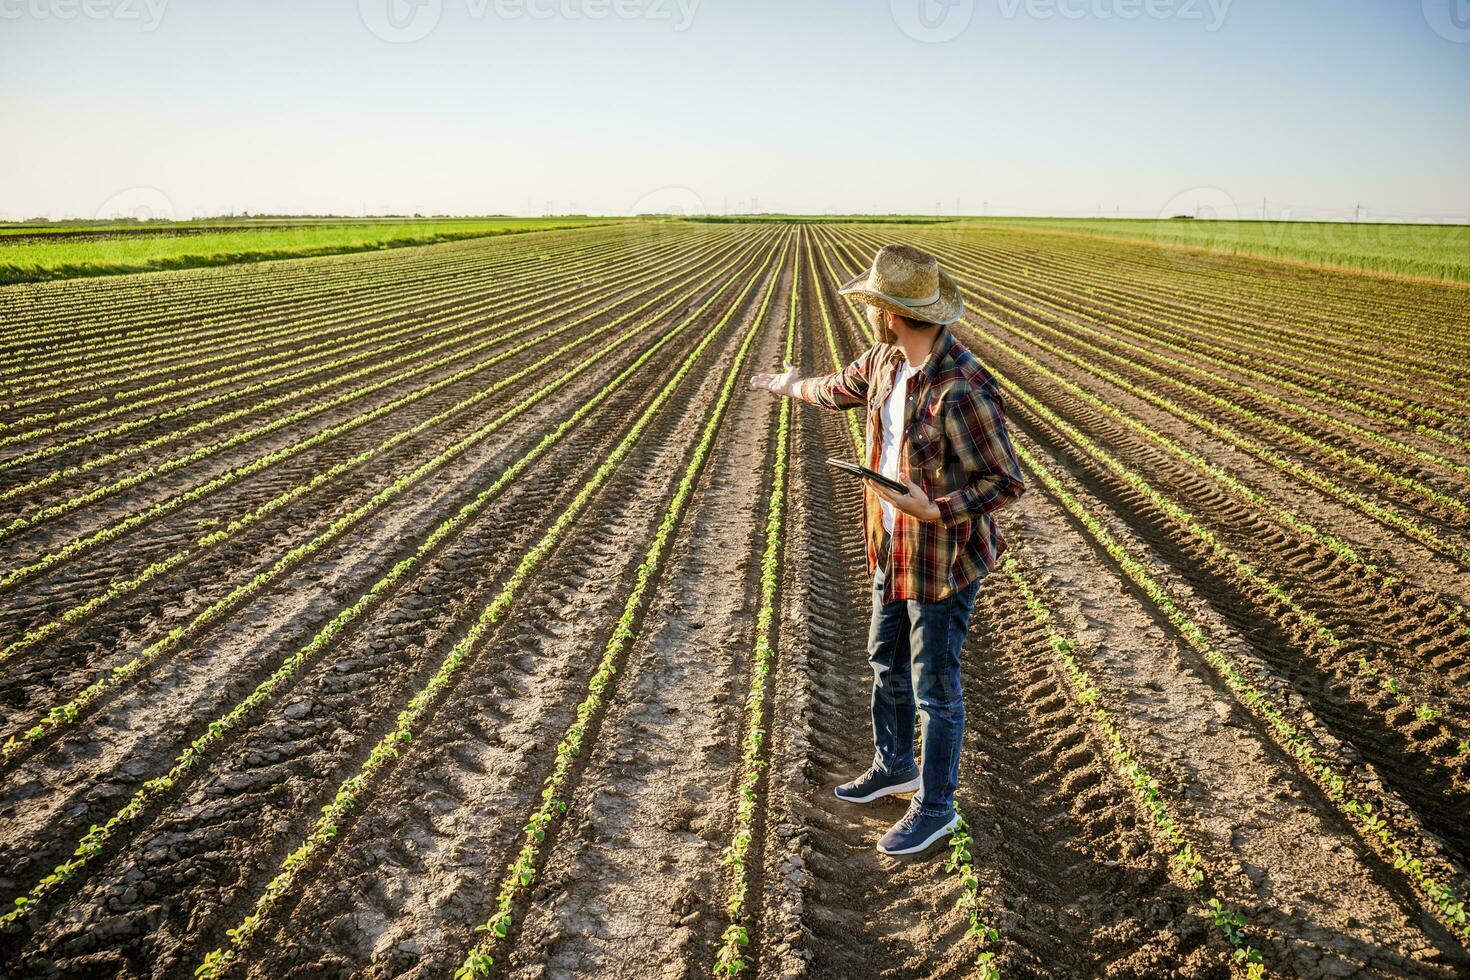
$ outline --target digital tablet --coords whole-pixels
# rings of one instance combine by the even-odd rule
[[[895,492],[901,494],[908,494],[908,487],[896,480],[887,477],[873,470],[846,460],[835,458],[828,458],[825,462],[839,469],[857,476],[875,481],[886,486]]]

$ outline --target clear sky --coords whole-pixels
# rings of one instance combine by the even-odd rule
[[[629,213],[638,209],[1155,215],[1204,208],[1221,215],[1270,216],[1349,216],[1360,202],[1369,217],[1470,215],[1470,2],[1459,0],[0,0],[0,218],[101,216],[141,211],[187,217],[217,213]]]

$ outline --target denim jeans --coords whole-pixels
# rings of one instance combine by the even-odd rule
[[[921,787],[914,799],[923,813],[943,816],[952,811],[965,721],[960,656],[981,579],[932,604],[910,600],[882,601],[883,569],[877,569],[873,581],[873,608],[868,645],[870,664],[873,670],[872,715],[875,749],[874,765],[886,773],[905,777],[915,772],[914,745],[916,713],[921,720],[923,753]]]

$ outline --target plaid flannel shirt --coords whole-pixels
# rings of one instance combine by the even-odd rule
[[[885,600],[937,601],[992,570],[1007,546],[992,513],[1024,493],[1025,484],[1007,431],[1004,400],[995,380],[977,359],[945,326],[925,362],[908,379],[899,457],[900,471],[914,481],[938,507],[940,520],[926,522],[896,509],[884,580]],[[796,393],[801,400],[835,411],[866,406],[867,465],[877,471],[882,443],[881,409],[891,390],[904,353],[895,345],[876,343],[840,372],[799,381]],[[864,518],[869,574],[875,572],[887,533],[881,518],[880,498],[864,480]]]

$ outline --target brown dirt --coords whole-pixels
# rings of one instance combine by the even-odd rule
[[[1470,709],[1470,643],[1454,610],[1470,571],[1027,342],[1010,303],[1044,303],[1049,323],[1123,331],[1130,296],[1142,329],[1173,329],[1179,299],[1126,279],[1174,267],[1223,327],[1236,289],[1325,296],[1293,316],[1301,330],[1358,329],[1381,310],[1410,339],[1459,307],[1461,293],[1241,262],[1196,268],[1119,242],[1026,238],[947,240],[941,231],[804,227],[797,361],[805,375],[831,369],[819,304],[831,312],[839,356],[849,360],[868,342],[830,286],[877,238],[929,239],[1016,329],[994,328],[1007,341],[1367,553],[1400,580],[1388,588],[1179,463],[1015,359],[961,336],[1300,599],[1346,643],[1334,651],[1163,512],[1012,400],[1017,436],[1170,592],[1217,646],[1242,662],[1334,760],[1351,771],[1463,891],[1470,771],[1450,720],[1422,720],[1353,670],[1358,651],[1385,658],[1414,689],[1455,711]],[[791,269],[768,253],[756,288],[659,417],[523,586],[397,762],[378,780],[242,953],[236,977],[426,977],[452,973],[488,913],[499,881],[768,277],[777,287],[747,370],[779,364]],[[0,977],[187,977],[226,938],[343,781],[619,438],[693,341],[681,338],[420,565],[77,875],[0,936]],[[709,976],[731,880],[720,854],[730,842],[777,403],[763,392],[739,389],[722,425],[565,791],[572,806],[551,832],[495,974],[520,978]],[[1470,976],[1470,955],[1039,482],[1002,520],[1023,574],[1072,640],[1139,758],[1275,976]],[[955,904],[963,890],[942,852],[897,861],[876,853],[874,839],[902,812],[902,801],[852,808],[830,790],[868,764],[868,600],[855,486],[835,478],[822,459],[852,452],[846,418],[795,406],[765,773],[751,859],[749,977],[863,979],[971,975],[977,949]],[[1013,583],[1000,573],[981,592],[966,650],[967,733],[959,798],[1003,977],[1230,977],[1229,949],[1110,756]],[[575,257],[624,235],[623,244],[680,242],[712,250],[666,287],[699,281],[703,293],[678,308],[640,314],[650,329],[123,687],[62,734],[0,769],[0,906],[22,893],[286,656],[724,281],[737,250],[782,228],[544,233],[549,256]],[[348,258],[6,288],[8,325],[43,330],[101,313],[96,341],[122,353],[175,332],[204,344],[288,319],[291,296],[324,314],[401,300],[449,270],[464,280],[454,302],[418,311],[426,326],[453,322],[462,302],[488,300],[497,268],[529,247],[495,239]],[[203,554],[0,668],[4,733],[27,724],[505,406],[484,405]],[[7,639],[292,485],[517,368],[502,365],[0,592],[0,632]],[[0,570],[361,409],[353,405],[19,537]],[[1463,538],[1470,529],[1372,480],[1362,485],[1380,503]],[[0,384],[62,340],[0,345]],[[23,502],[18,513],[115,477],[114,469]],[[1092,289],[1080,272],[1090,249],[1118,256]],[[171,419],[86,451],[106,451],[186,425]],[[1300,427],[1368,457],[1370,451],[1321,426]],[[1270,321],[1253,297],[1239,308],[1254,328]],[[105,376],[101,392],[126,398],[127,378]],[[1331,472],[1327,458],[1300,452],[1304,465]],[[807,246],[815,248],[819,283],[807,274]]]

